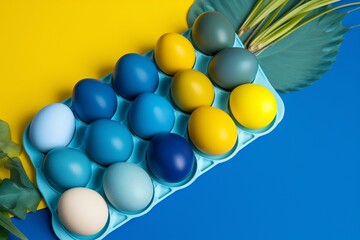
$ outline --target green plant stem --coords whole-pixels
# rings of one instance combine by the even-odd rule
[[[265,37],[272,33],[278,28],[282,25],[289,21],[290,21],[301,14],[308,13],[319,8],[326,6],[332,3],[334,3],[339,1],[341,0],[323,0],[319,1],[310,1],[303,4],[283,16],[275,22],[269,26],[266,30],[253,39],[251,45],[255,46],[259,44],[263,39]]]
[[[256,48],[253,49],[253,45],[250,45],[249,48],[250,51],[256,51],[259,49],[261,49],[269,45],[277,40],[282,36],[287,33],[288,29],[292,29],[301,21],[302,21],[305,16],[310,13],[307,12],[299,15],[290,21],[278,28],[273,32],[267,36],[264,37],[262,41],[259,45],[256,45]]]
[[[336,10],[348,7],[359,6],[360,2],[346,4],[328,9],[304,20],[303,19],[306,15],[310,13],[309,11],[304,12],[296,15],[296,17],[293,17],[286,22],[281,25],[278,23],[272,25],[261,33],[255,36],[249,44],[247,45],[248,49],[258,55],[265,49],[275,44],[279,41],[286,37],[303,26],[307,24],[324,15]],[[360,9],[360,7],[352,10],[350,11],[354,11]],[[322,5],[324,1],[323,0],[320,7],[324,7]],[[313,8],[313,6],[309,6],[309,8]],[[275,25],[278,28],[274,28]],[[284,20],[279,21],[283,22]],[[286,18],[286,16],[282,18]]]
[[[272,12],[279,8],[284,3],[288,1],[289,0],[278,0],[276,1],[270,1],[270,3],[266,4],[264,7],[255,18],[252,19],[249,23],[248,29],[252,29],[254,27],[269,16]],[[246,28],[245,30],[247,30]]]
[[[266,20],[266,19],[267,18],[263,19],[264,20],[260,23],[258,25],[250,35],[247,39],[244,44],[244,45],[247,49],[247,46],[255,34],[257,34],[257,33],[260,29],[263,24]]]
[[[248,16],[242,25],[237,32],[238,36],[240,36],[244,33],[246,28],[247,28],[248,23],[250,22],[260,9],[264,1],[265,0],[258,0],[255,4]]]
[[[259,45],[255,51],[258,51],[265,47],[268,47],[269,44],[273,45],[282,39],[286,37],[297,30],[298,29],[307,24],[322,16],[334,11],[340,9],[353,6],[359,6],[360,4],[360,2],[354,2],[356,3],[352,3],[346,4],[329,9],[323,12],[317,14],[302,22],[294,28],[287,32],[282,36],[281,37],[276,39],[271,42],[268,41],[263,44],[264,45]]]
[[[287,0],[274,11],[269,18],[265,18],[264,21],[266,20],[265,24],[262,24],[261,28],[257,31],[255,33],[255,31],[250,35],[246,41],[245,45],[246,47],[249,45],[253,38],[255,38],[260,34],[267,29],[267,28],[275,19],[284,7],[288,2],[288,0]]]

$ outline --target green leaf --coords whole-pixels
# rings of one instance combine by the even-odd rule
[[[8,158],[5,162],[5,167],[10,170],[10,179],[4,179],[0,184],[0,209],[5,210],[11,213],[17,217],[21,219],[25,219],[27,210],[28,209],[35,212],[39,203],[41,199],[41,196],[38,190],[34,187],[32,183],[27,176],[25,171],[19,159],[15,157],[16,158]]]
[[[10,232],[20,239],[23,240],[27,240],[26,236],[18,229],[16,227],[11,221],[9,216],[6,212],[2,211],[0,211],[0,240],[7,239],[7,236],[8,238]]]
[[[322,75],[330,69],[336,58],[345,33],[350,29],[342,25],[342,20],[348,13],[331,12],[303,26],[285,38],[279,41],[274,45],[268,48],[258,56],[260,64],[272,85],[278,91],[284,93],[299,90],[304,87],[310,85],[315,81],[321,78]],[[198,15],[206,11],[221,11],[230,21],[237,30],[245,20],[256,0],[229,0],[225,1],[211,0],[196,0],[189,10],[188,17],[188,24],[190,27]],[[278,20],[288,10],[301,1],[297,0],[290,0],[279,15]],[[244,42],[251,33],[241,35],[241,40]],[[315,7],[307,5],[310,8]]]
[[[28,208],[29,209],[34,212],[36,210],[41,198],[39,191],[37,190],[29,179],[25,171],[19,158],[17,158],[21,152],[21,146],[12,142],[9,126],[6,122],[0,120],[0,165],[10,170],[10,179],[0,179],[0,240],[5,239],[9,236],[10,232],[22,240],[26,240],[27,239],[12,223],[9,217],[8,212],[21,219],[25,219]]]
[[[2,120],[0,120],[0,150],[7,154],[8,156],[13,157],[18,156],[20,155],[22,150],[21,146],[13,142],[12,143],[10,129],[8,124]]]

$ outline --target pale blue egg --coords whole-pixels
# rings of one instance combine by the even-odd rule
[[[129,213],[137,213],[143,211],[151,202],[153,198],[154,190],[151,178],[144,169],[132,163],[119,162],[121,163],[116,163],[107,168],[104,174],[103,179],[103,189],[106,196],[110,203],[117,209],[124,212]]]
[[[72,139],[75,131],[75,119],[73,113],[68,106],[61,103],[54,103],[56,104],[51,104],[45,107],[38,112],[30,124],[29,133],[30,140],[33,146],[43,153],[45,153],[55,148],[60,147],[64,147],[68,145]]]

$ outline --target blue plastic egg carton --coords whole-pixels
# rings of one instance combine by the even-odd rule
[[[60,223],[57,207],[61,192],[57,191],[47,180],[42,169],[42,164],[45,154],[37,150],[31,143],[29,137],[29,127],[24,134],[24,146],[36,170],[36,178],[38,186],[52,214],[52,222],[53,228],[57,236],[61,239],[103,239],[108,234],[132,219],[144,215],[160,202],[172,194],[181,189],[185,188],[194,182],[197,178],[217,165],[227,161],[234,157],[241,149],[257,138],[270,132],[277,126],[284,116],[284,105],[280,97],[271,85],[260,67],[259,68],[254,82],[264,86],[272,92],[276,99],[277,105],[277,113],[273,122],[267,128],[260,130],[249,130],[237,124],[237,129],[238,139],[235,146],[232,151],[222,158],[207,155],[199,151],[194,146],[193,148],[196,159],[195,164],[194,171],[191,178],[184,181],[175,186],[158,181],[147,171],[145,156],[147,146],[149,142],[134,135],[134,148],[130,157],[127,162],[135,163],[146,171],[151,176],[154,189],[154,194],[152,202],[144,211],[134,214],[127,214],[117,210],[108,202],[102,189],[102,177],[106,168],[92,161],[92,175],[90,180],[86,187],[97,191],[107,201],[109,212],[109,216],[107,224],[101,232],[95,235],[89,236],[80,236],[70,232]],[[189,140],[187,129],[187,125],[190,115],[179,111],[171,99],[170,94],[170,85],[172,77],[165,75],[159,69],[159,84],[155,92],[164,97],[173,105],[175,112],[175,123],[171,131]],[[129,127],[127,116],[129,108],[132,102],[117,95],[118,106],[117,110],[112,119],[120,122]],[[87,125],[76,118],[76,130],[73,138],[68,147],[78,149],[84,152],[84,145],[83,141],[84,135]],[[231,116],[228,105],[230,92],[215,86],[215,97],[212,106],[222,109]],[[207,68],[212,56],[207,56],[196,49],[196,61],[193,68],[207,75]],[[237,35],[233,47],[244,47]],[[111,74],[100,80],[111,85],[112,76]],[[191,29],[182,34],[191,41]],[[72,109],[71,97],[63,102]],[[144,55],[153,61],[153,50]]]

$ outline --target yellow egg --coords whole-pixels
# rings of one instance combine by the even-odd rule
[[[192,68],[195,62],[195,50],[194,48],[188,39],[181,35],[176,33],[166,33],[159,38],[154,49],[155,61],[157,65],[165,74],[173,76],[178,71]]]
[[[189,113],[201,106],[209,106],[213,103],[215,93],[214,88],[210,80],[202,73],[198,71],[190,69],[192,70],[183,70],[176,73],[172,81],[171,86],[171,95],[174,101],[179,108],[185,112]]]
[[[220,155],[224,154],[228,152],[233,148],[236,143],[237,139],[237,129],[235,124],[231,117],[226,113],[218,108],[212,107],[201,107],[194,110],[189,119],[188,128],[188,133],[190,138],[192,142],[196,147],[196,148],[205,153],[211,155]]]
[[[231,92],[230,99],[229,103],[231,112],[238,123],[247,128],[254,129],[260,129],[265,127],[271,123],[275,117],[277,111],[277,107],[276,100],[273,94],[268,89],[263,86],[256,84],[245,84],[237,87]]]

